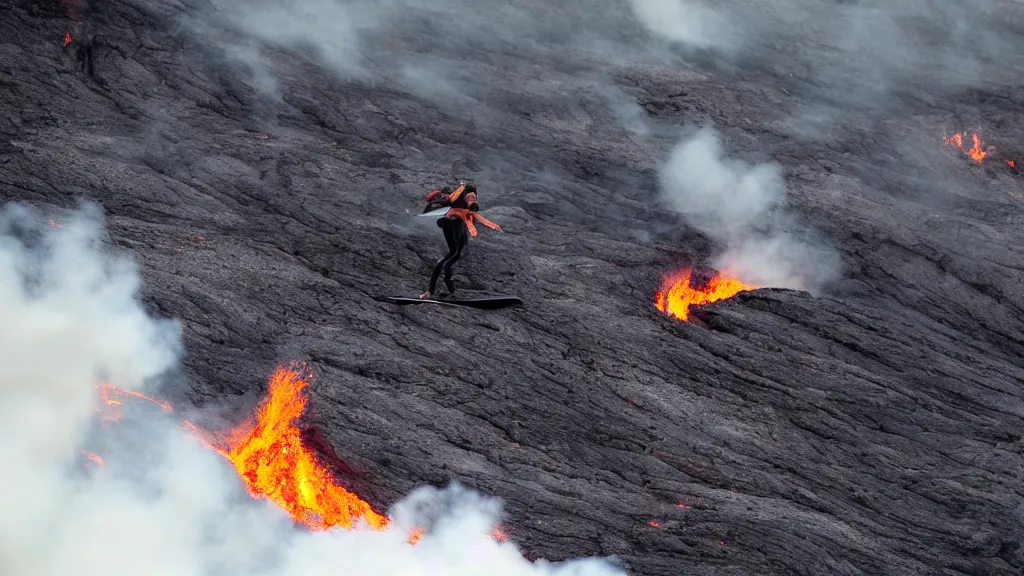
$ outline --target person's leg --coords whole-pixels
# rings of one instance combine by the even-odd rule
[[[441,273],[452,253],[448,253],[440,260],[434,266],[430,279],[429,286],[427,292],[420,296],[423,298],[433,298],[436,291],[436,285]]]
[[[462,251],[462,247],[458,247],[456,251],[444,264],[444,281],[449,294],[449,295],[453,295],[455,291],[455,287],[453,279],[453,271],[452,267],[461,259]]]
[[[440,260],[435,265],[432,272],[428,289],[425,293],[420,295],[420,298],[433,298],[436,291],[436,285],[441,273],[449,259],[455,254],[457,247],[455,234],[453,228],[448,221],[440,223],[443,231],[448,249],[447,254]]]
[[[461,258],[464,249],[468,243],[468,231],[464,223],[460,221],[458,226],[453,230],[453,234],[455,247],[454,253],[447,260],[444,265],[444,281],[450,295],[454,294],[455,288],[452,276],[453,272],[452,268]]]

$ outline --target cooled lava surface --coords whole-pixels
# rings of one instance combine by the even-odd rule
[[[1024,568],[1024,219],[1015,164],[1024,132],[1024,91],[1011,60],[1022,51],[1019,2],[995,1],[963,18],[993,18],[986,43],[1015,42],[999,59],[955,59],[934,41],[959,41],[951,20],[897,21],[914,34],[876,36],[859,51],[827,41],[830,10],[859,10],[860,2],[724,3],[773,33],[730,56],[663,43],[656,51],[626,3],[601,0],[583,15],[570,4],[447,3],[374,16],[352,2],[350,35],[332,35],[339,16],[318,18],[321,33],[294,45],[268,33],[252,40],[236,0],[25,0],[0,4],[0,199],[44,206],[55,229],[81,198],[102,205],[113,244],[132,252],[142,268],[144,297],[155,313],[182,321],[186,346],[183,379],[163,392],[171,406],[230,406],[239,426],[256,415],[279,363],[301,359],[317,374],[300,419],[340,461],[323,486],[353,495],[379,513],[418,485],[458,482],[506,501],[505,531],[534,558],[617,555],[634,575],[951,574],[1019,575]],[[667,271],[711,269],[722,247],[658,198],[658,168],[688,125],[714,122],[731,156],[780,163],[792,213],[839,250],[843,274],[812,292],[761,286],[701,306],[701,322],[680,321],[655,305]],[[420,294],[444,243],[432,220],[417,217],[424,194],[462,175],[476,179],[484,214],[504,231],[481,230],[455,271],[459,287],[518,295],[525,305],[499,311],[383,304],[375,296]],[[223,453],[255,487],[274,471],[259,468],[259,442],[235,440]],[[919,41],[928,48],[906,75],[891,67]],[[351,512],[312,502],[311,524]],[[91,47],[95,76],[82,72],[83,46]],[[311,444],[289,435],[299,460]],[[962,61],[973,73],[947,74]],[[101,453],[82,457],[102,466]]]

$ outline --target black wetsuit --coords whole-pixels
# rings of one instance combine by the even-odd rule
[[[444,272],[444,281],[450,295],[454,293],[455,288],[452,276],[452,267],[461,259],[463,251],[468,244],[469,238],[469,231],[464,221],[460,218],[451,219],[446,216],[437,220],[437,224],[443,231],[448,250],[447,254],[436,263],[432,272],[428,290],[430,294],[435,294],[436,285],[442,271]],[[431,201],[425,209],[423,213],[442,207],[460,208],[478,211],[480,206],[475,202],[469,204],[466,199],[467,195],[471,192],[475,194],[476,188],[467,186],[466,190],[453,202],[443,199]],[[447,187],[441,191],[445,197],[453,191]]]

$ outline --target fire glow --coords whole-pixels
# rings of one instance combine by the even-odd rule
[[[328,468],[321,464],[315,452],[302,443],[301,431],[296,423],[306,408],[308,397],[304,392],[312,380],[300,367],[279,367],[270,377],[268,396],[257,409],[254,418],[234,430],[222,435],[206,433],[190,422],[185,422],[182,428],[194,434],[205,447],[215,451],[231,463],[243,481],[250,497],[271,500],[283,509],[297,522],[315,532],[338,527],[352,529],[361,518],[373,529],[382,530],[389,527],[391,519],[374,511],[369,504],[337,484]],[[148,401],[169,412],[173,409],[171,405],[139,393],[104,383],[96,386],[100,393],[103,409],[100,418],[102,422],[118,422],[124,417],[120,410],[126,397],[132,397]],[[409,539],[412,544],[419,540],[423,532],[418,529]],[[103,463],[94,455],[88,457],[98,464]]]
[[[982,148],[982,142],[981,138],[977,132],[971,132],[971,147],[966,149],[964,140],[968,133],[963,133],[957,133],[949,137],[942,138],[945,143],[955,146],[968,155],[972,160],[980,164],[989,155],[990,151]]]
[[[121,420],[123,416],[119,409],[124,403],[120,400],[127,396],[134,397],[148,401],[160,407],[166,411],[171,411],[172,407],[168,404],[149,397],[137,392],[121,389],[111,384],[105,383],[95,386],[100,392],[103,403],[106,408],[106,413],[102,414],[100,420],[106,422],[116,422]]]
[[[82,453],[87,459],[93,463],[98,466],[104,466],[104,462],[102,458],[96,454],[85,450],[83,450]]]
[[[269,380],[269,395],[256,411],[255,420],[228,434],[225,449],[215,449],[230,462],[244,481],[250,496],[259,499],[266,498],[281,506],[296,521],[313,530],[324,530],[338,526],[351,529],[360,518],[375,530],[386,529],[390,523],[388,518],[375,512],[369,504],[337,484],[331,474],[318,460],[316,454],[301,442],[301,432],[296,423],[306,407],[308,399],[304,392],[310,380],[298,368],[277,368]]]
[[[705,286],[697,288],[691,286],[692,270],[688,269],[681,272],[666,276],[661,287],[656,294],[655,305],[658,310],[670,316],[686,322],[688,319],[691,306],[711,303],[730,298],[741,292],[756,289],[760,287],[742,283],[740,281],[722,276],[717,276],[708,281]]]
[[[298,365],[291,367],[278,367],[270,377],[268,397],[258,407],[252,419],[226,434],[213,434],[202,431],[193,423],[185,421],[180,429],[190,432],[205,447],[218,453],[231,463],[243,481],[250,497],[271,500],[287,512],[294,521],[313,531],[323,531],[336,528],[353,529],[361,519],[373,530],[385,530],[391,528],[391,518],[375,512],[369,504],[338,484],[327,466],[321,463],[315,451],[302,443],[302,434],[297,422],[309,401],[305,392],[312,380],[307,371]],[[148,401],[167,411],[174,410],[171,405],[134,391],[124,390],[109,384],[96,385],[106,410],[99,417],[103,423],[120,421],[124,416],[120,411],[124,398],[132,397]],[[423,528],[413,528],[407,540],[409,544],[416,545],[424,535]],[[507,542],[508,536],[500,525],[488,535],[498,542]],[[98,465],[104,465],[100,457],[87,452],[88,459]]]

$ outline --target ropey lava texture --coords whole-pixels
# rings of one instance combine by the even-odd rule
[[[819,73],[839,60],[829,48],[786,38],[724,61],[704,51],[648,53],[642,30],[616,2],[584,18],[566,8],[531,2],[521,13],[489,2],[454,13],[409,7],[392,13],[347,12],[346,26],[371,32],[291,42],[286,25],[264,29],[248,16],[226,26],[236,2],[109,0],[65,4],[31,0],[0,5],[0,200],[44,205],[56,227],[80,197],[102,205],[114,244],[133,253],[141,267],[147,304],[184,324],[184,379],[163,391],[173,406],[227,406],[223,417],[240,424],[267,394],[267,378],[281,361],[303,360],[317,373],[302,420],[337,457],[337,481],[379,512],[418,485],[459,482],[506,501],[508,534],[535,558],[618,555],[633,574],[1019,574],[1024,567],[1024,401],[1024,284],[1024,210],[1017,167],[1024,96],[1014,81],[938,78],[890,85],[883,106],[853,90],[822,92]],[[810,292],[767,286],[689,310],[686,323],[657,310],[663,280],[691,269],[711,279],[732,235],[714,233],[666,198],[658,173],[690,123],[714,124],[730,157],[777,163],[788,194],[785,218],[760,214],[731,247],[741,254],[760,241],[786,262],[797,274],[815,278],[820,260],[784,258],[790,246],[833,245],[842,266]],[[417,217],[424,193],[466,175],[475,178],[483,213],[504,231],[473,238],[455,277],[460,287],[520,296],[525,305],[495,312],[380,303],[375,296],[419,294],[444,244],[431,220]],[[96,79],[83,75],[64,38],[85,13],[92,33],[119,47],[95,51]],[[1020,4],[994,1],[993,7],[1020,14]],[[973,59],[979,77],[997,64]],[[488,33],[491,19],[508,34]]]

